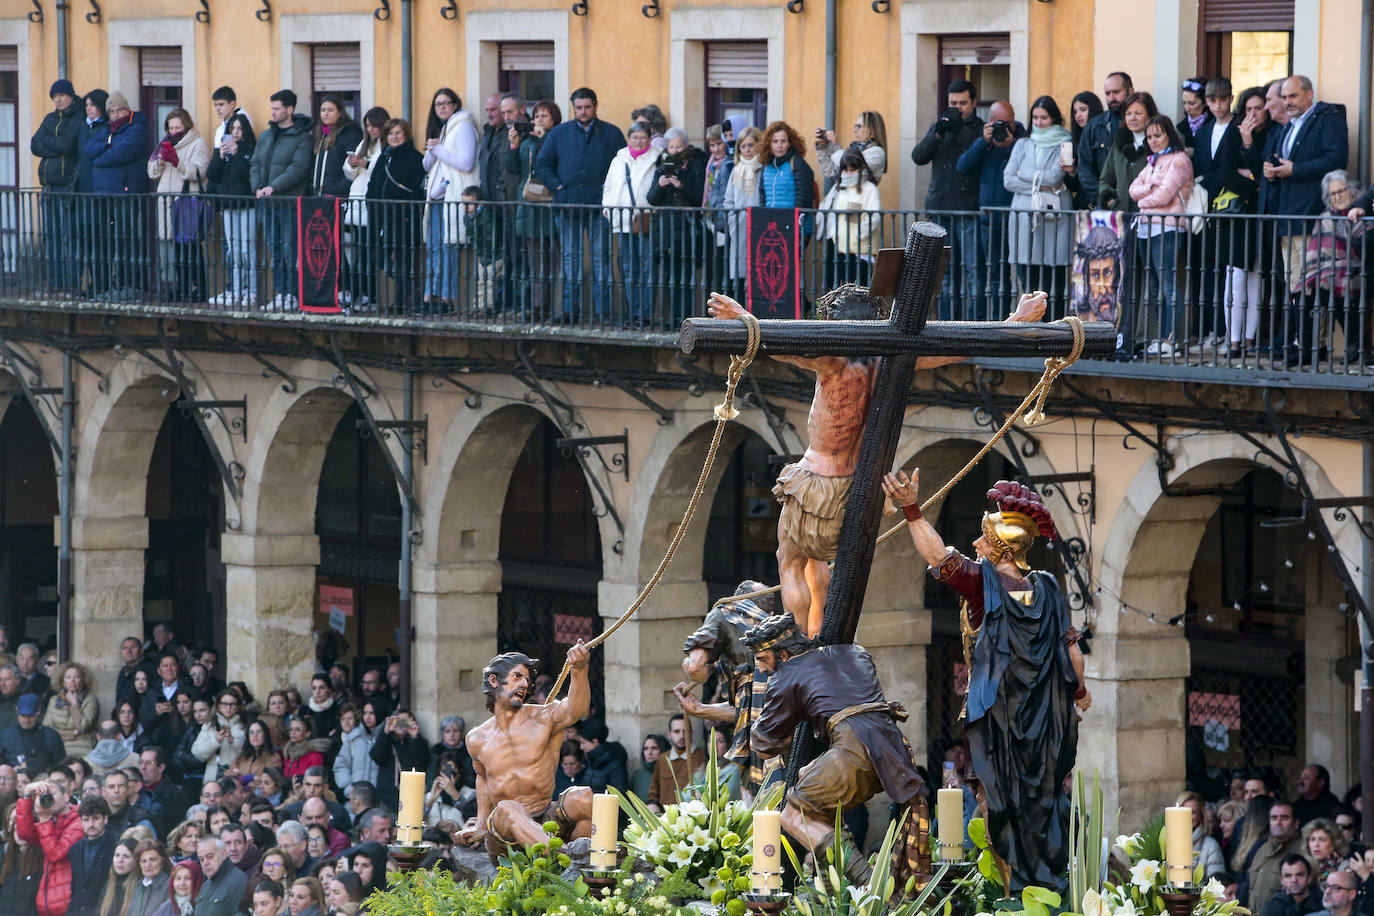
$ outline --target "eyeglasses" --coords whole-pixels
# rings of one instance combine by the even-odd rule
[[[1332,188],[1328,190],[1328,197],[1346,196],[1351,193],[1349,187],[1340,187],[1336,188]]]
[[[435,100],[434,105],[435,108],[442,107],[453,107],[456,103],[452,100],[440,98]]]
[[[1182,89],[1195,92],[1201,92],[1204,88],[1204,84],[1199,81],[1190,79],[1188,80],[1184,80],[1181,84]]]
[[[238,701],[230,699],[224,699],[219,701],[219,706],[223,707],[234,708],[238,707],[240,705]]]
[[[1323,890],[1331,891],[1356,892],[1357,888],[1352,886],[1346,886],[1342,884],[1333,884],[1328,881],[1322,885]]]
[[[1344,822],[1336,821],[1336,826],[1345,831],[1353,831],[1356,825],[1352,822]]]

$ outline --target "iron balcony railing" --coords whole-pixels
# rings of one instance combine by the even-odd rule
[[[1004,317],[1024,290],[1047,291],[1050,319],[1073,313],[1117,322],[1120,332],[1119,360],[1140,365],[1339,377],[1374,375],[1368,276],[1374,221],[1335,217],[1177,216],[985,209],[979,212],[801,211],[800,312],[809,318],[816,294],[845,282],[868,283],[877,251],[902,245],[914,219],[934,219],[949,230],[952,254],[938,305],[938,318],[976,320]],[[339,200],[337,313],[356,325],[370,319],[559,333],[562,327],[662,343],[686,317],[702,315],[711,290],[746,298],[748,211],[534,204]],[[328,324],[338,316],[300,312],[299,278],[324,253],[317,233],[302,244],[294,199],[167,195],[97,196],[23,190],[0,192],[0,306],[98,311],[137,306],[181,314],[270,315]]]

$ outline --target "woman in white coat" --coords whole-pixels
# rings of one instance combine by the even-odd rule
[[[881,202],[876,182],[863,155],[855,150],[844,152],[840,160],[838,178],[819,206],[817,237],[824,245],[824,289],[831,290],[845,283],[868,285],[871,266],[875,259],[881,231]]]
[[[743,298],[743,289],[748,269],[748,209],[760,205],[759,173],[763,164],[759,155],[762,133],[758,128],[750,126],[738,133],[735,144],[735,164],[730,174],[722,206],[726,212],[726,222],[729,245],[727,264],[727,275],[731,292],[737,298]]]
[[[179,302],[206,302],[206,265],[202,246],[210,218],[207,204],[196,201],[189,207],[183,203],[181,210],[189,215],[204,205],[204,221],[195,218],[180,220],[174,215],[178,209],[171,194],[203,193],[210,157],[209,147],[194,127],[190,114],[182,108],[176,108],[164,118],[164,136],[149,158],[146,174],[157,183],[154,190],[159,196],[157,203],[159,278],[165,294]]]
[[[428,121],[423,162],[426,173],[426,214],[424,228],[428,255],[424,296],[431,309],[437,311],[452,311],[460,292],[460,267],[459,246],[464,240],[464,223],[461,197],[466,188],[480,183],[478,160],[478,131],[470,113],[462,110],[460,97],[452,89],[442,88],[434,94]]]
[[[343,225],[347,263],[357,266],[350,273],[350,288],[340,294],[341,302],[355,311],[368,308],[376,298],[376,278],[383,272],[379,240],[368,227],[368,212],[365,200],[373,169],[385,144],[384,127],[390,117],[385,107],[372,107],[363,117],[364,138],[347,157],[343,165],[343,174],[350,181],[349,198],[344,207]]]
[[[1060,157],[1062,144],[1072,141],[1055,100],[1048,96],[1040,96],[1032,105],[1030,135],[1016,141],[1004,171],[1004,185],[1013,195],[1012,210],[1025,211],[1011,214],[1008,238],[1008,256],[1010,264],[1017,265],[1017,278],[1022,292],[1044,290],[1050,294],[1051,310],[1063,315],[1063,305],[1067,292],[1067,268],[1070,263],[1074,226],[1071,191],[1065,186],[1065,176]]]
[[[229,769],[242,751],[245,739],[246,731],[238,694],[226,688],[218,695],[215,708],[196,736],[191,749],[193,756],[205,763],[204,782],[216,780],[219,775]]]
[[[358,725],[342,737],[339,750],[334,759],[333,768],[334,781],[348,798],[353,783],[363,781],[376,785],[378,776],[378,765],[370,756],[371,749],[382,729],[382,724],[389,712],[389,708],[382,699],[368,699],[361,706]]]
[[[617,152],[609,168],[603,188],[603,211],[619,243],[621,282],[625,289],[627,308],[627,323],[640,326],[653,310],[654,245],[651,239],[653,217],[647,196],[661,151],[651,146],[649,125],[641,121],[633,124],[627,132],[627,146]]]

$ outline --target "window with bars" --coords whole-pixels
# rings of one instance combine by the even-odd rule
[[[706,119],[708,124],[722,123],[728,118],[743,118],[747,125],[762,127],[767,123],[768,50],[767,41],[708,42],[705,55]]]
[[[498,45],[498,55],[500,74],[499,84],[502,92],[514,92],[526,101],[527,109],[539,100],[555,100],[555,46],[553,41],[535,42],[505,42]]]
[[[310,117],[317,117],[320,104],[326,96],[334,96],[343,102],[346,111],[355,120],[361,120],[362,115],[361,100],[362,80],[361,73],[361,50],[359,42],[315,44],[311,46],[311,73],[312,99]]]
[[[180,46],[170,47],[145,47],[139,49],[140,91],[140,108],[148,120],[150,131],[160,131],[168,115],[175,109],[184,107],[182,93],[182,50]]]

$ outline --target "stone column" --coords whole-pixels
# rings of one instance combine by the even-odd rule
[[[1351,643],[1351,624],[1334,607],[1346,599],[1324,550],[1309,541],[1305,561],[1308,569],[1306,611],[1304,622],[1305,684],[1304,722],[1300,726],[1305,737],[1304,761],[1320,762],[1330,770],[1332,787],[1346,787],[1358,781],[1358,772],[1351,766],[1359,750],[1352,740],[1359,731],[1353,718],[1353,684],[1342,682],[1336,671],[1336,662],[1359,647]]]
[[[315,655],[312,635],[319,543],[315,534],[258,535],[224,533],[220,543],[226,571],[226,680],[242,680],[259,697],[284,684],[307,684],[315,669]]]
[[[425,735],[439,736],[439,722],[445,715],[462,715],[470,730],[488,717],[482,686],[482,669],[497,652],[498,600],[502,578],[499,561],[453,562],[436,566],[417,563],[414,568],[412,611],[415,641],[412,647],[412,705]]]
[[[145,569],[145,553],[148,543],[148,522],[144,516],[93,518],[79,516],[73,519],[72,543],[72,656],[90,667],[96,691],[107,714],[113,712],[116,677],[122,662],[118,649],[121,640],[127,636],[143,637],[143,593]]]
[[[638,758],[637,749],[645,734],[665,732],[669,716],[681,711],[671,689],[683,679],[681,668],[683,642],[697,628],[707,612],[707,587],[700,578],[689,581],[661,581],[646,604],[596,651],[604,651],[606,720],[612,738],[625,745],[633,764]],[[640,591],[638,583],[602,581],[599,585],[599,604],[603,630],[624,612]],[[700,722],[694,720],[696,740],[700,741]]]

